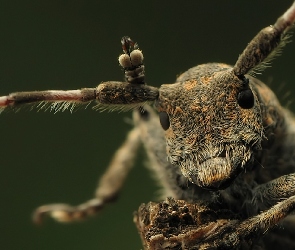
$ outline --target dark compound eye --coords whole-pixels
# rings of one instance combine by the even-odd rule
[[[165,112],[161,112],[159,113],[160,123],[161,125],[164,130],[167,130],[170,126],[170,122],[168,114]]]
[[[253,107],[254,105],[254,96],[251,90],[252,89],[246,88],[248,89],[241,90],[238,94],[237,100],[240,107],[244,109],[249,109]]]

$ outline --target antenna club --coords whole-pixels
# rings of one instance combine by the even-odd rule
[[[127,54],[121,54],[118,59],[120,66],[124,68],[124,69],[127,68],[131,68],[132,66],[130,58],[131,57]]]
[[[143,64],[143,58],[144,60],[143,54],[141,50],[135,49],[137,50],[133,50],[130,54],[130,59],[133,66],[139,66]]]

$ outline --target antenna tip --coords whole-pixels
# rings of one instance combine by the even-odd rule
[[[124,69],[127,68],[131,68],[132,66],[130,58],[131,57],[127,54],[121,54],[118,59],[120,66],[124,68]]]
[[[133,50],[130,54],[130,59],[133,66],[138,66],[143,64],[143,59],[144,59],[142,51],[141,51],[137,49],[135,50]]]

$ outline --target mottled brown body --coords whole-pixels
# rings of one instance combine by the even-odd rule
[[[108,203],[115,200],[133,163],[139,146],[143,144],[149,159],[149,165],[162,187],[162,200],[172,196],[162,203],[150,203],[140,207],[134,218],[145,248],[153,250],[166,249],[295,249],[295,224],[294,215],[290,215],[295,208],[295,121],[293,115],[281,106],[275,95],[268,87],[253,76],[255,72],[261,71],[287,42],[288,37],[287,32],[295,20],[295,3],[272,25],[261,30],[246,47],[233,67],[219,63],[208,63],[191,68],[178,77],[175,83],[162,85],[159,89],[145,84],[143,54],[135,43],[128,37],[123,37],[122,42],[123,53],[119,58],[119,63],[124,70],[126,82],[107,81],[94,88],[63,91],[56,90],[46,91],[19,92],[0,97],[0,112],[6,108],[13,107],[28,103],[46,103],[40,107],[56,111],[72,110],[76,105],[95,101],[97,109],[122,110],[133,109],[134,127],[128,134],[124,143],[117,151],[105,174],[101,178],[94,198],[77,206],[72,206],[65,204],[52,204],[39,207],[34,214],[34,222],[41,223],[44,216],[48,215],[59,221],[68,222],[82,219],[99,211]]]
[[[251,109],[241,109],[236,103],[236,96],[239,88],[238,79],[224,81],[231,71],[232,67],[222,64],[205,64],[193,68],[181,75],[175,84],[163,85],[163,95],[160,89],[159,111],[165,110],[169,114],[171,126],[168,130],[163,131],[158,122],[158,117],[151,108],[145,107],[149,115],[149,119],[140,119],[140,115],[135,112],[135,124],[140,130],[141,139],[151,160],[149,165],[156,171],[160,182],[164,187],[163,198],[170,197],[188,202],[203,201],[216,202],[219,208],[226,210],[233,215],[231,219],[235,218],[241,221],[259,213],[275,204],[281,199],[285,199],[295,194],[294,171],[295,140],[294,119],[292,114],[281,106],[274,94],[268,87],[257,79],[249,76],[249,84],[255,96],[255,106]],[[276,234],[260,238],[264,232],[257,233],[257,239],[247,243],[248,250],[255,246],[268,246],[271,238],[271,245],[276,244],[292,250],[295,246],[295,242],[290,241],[289,230],[295,231],[295,220],[290,229],[286,229],[284,222],[276,228]],[[189,180],[190,175],[186,176],[187,172],[191,174],[200,175],[204,183],[217,183],[221,180],[231,180],[229,187],[214,191],[203,189]],[[228,172],[219,169],[223,166],[211,163],[219,160],[224,149],[229,150],[226,154],[237,166],[239,173],[235,173],[232,181]],[[167,152],[180,150],[184,154],[183,159],[187,156],[192,170],[184,168],[179,168],[178,158],[170,163],[164,160],[167,156],[164,136],[167,140]],[[140,213],[137,218],[137,226],[142,225],[138,221],[148,215]],[[225,228],[237,226],[232,226],[232,221],[228,222]],[[158,244],[163,238],[157,242],[157,237],[153,239],[153,244]],[[195,164],[197,159],[203,159],[201,164]],[[176,92],[180,98],[172,99]],[[289,216],[288,223],[293,220],[293,216]],[[144,244],[150,244],[148,238]],[[148,246],[147,249],[159,249]],[[230,162],[226,167],[231,168]],[[141,226],[140,233],[144,232]],[[216,132],[211,130],[216,127]],[[150,225],[144,229],[150,229]],[[215,233],[220,234],[222,230]]]

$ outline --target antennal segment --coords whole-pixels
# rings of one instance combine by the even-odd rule
[[[240,56],[234,66],[233,71],[236,76],[240,77],[244,75],[258,66],[258,70],[262,68],[267,65],[286,43],[286,33],[295,21],[295,1],[290,8],[279,18],[273,26],[270,26],[263,29],[256,35],[248,45]],[[261,62],[265,64],[260,67]]]
[[[24,104],[36,104],[39,109],[54,111],[55,112],[68,110],[73,111],[76,106],[80,104],[88,104],[93,101],[94,101],[98,104],[92,108],[103,110],[128,110],[136,108],[142,109],[141,106],[147,103],[152,103],[158,98],[159,92],[158,88],[146,85],[144,81],[144,73],[143,56],[142,52],[138,49],[138,45],[129,38],[131,37],[123,37],[121,41],[124,54],[119,57],[119,63],[124,69],[126,82],[117,82],[113,81],[103,82],[95,88],[85,88],[78,90],[52,90],[42,91],[20,92],[12,93],[6,96],[0,96],[0,113],[8,107],[20,107]]]
[[[49,109],[55,111],[53,112],[64,111],[67,109],[73,110],[78,104],[88,103],[96,99],[96,88],[85,88],[78,90],[52,90],[42,91],[20,92],[12,93],[6,96],[0,96],[0,113],[7,107],[19,107],[23,104],[30,104],[39,103],[38,107],[45,110]]]
[[[145,73],[145,68],[143,62],[143,55],[142,51],[138,49],[138,44],[131,40],[131,38],[127,36],[125,36],[121,39],[122,47],[124,54],[121,54],[118,59],[119,63],[124,70],[125,75],[125,79],[128,83],[135,84],[145,84],[145,79],[144,81]]]
[[[145,104],[154,102],[158,97],[159,93],[158,88],[146,85],[131,84],[123,82],[108,81],[110,82],[103,82],[95,88],[85,88],[78,90],[50,90],[44,91],[18,92],[12,93],[6,96],[0,96],[0,114],[6,107],[20,107],[24,104],[38,104],[39,109],[50,110],[55,112],[64,111],[68,109],[73,110],[78,104],[89,104],[92,100],[98,104],[94,107],[96,108],[104,110],[129,110],[141,106]]]

